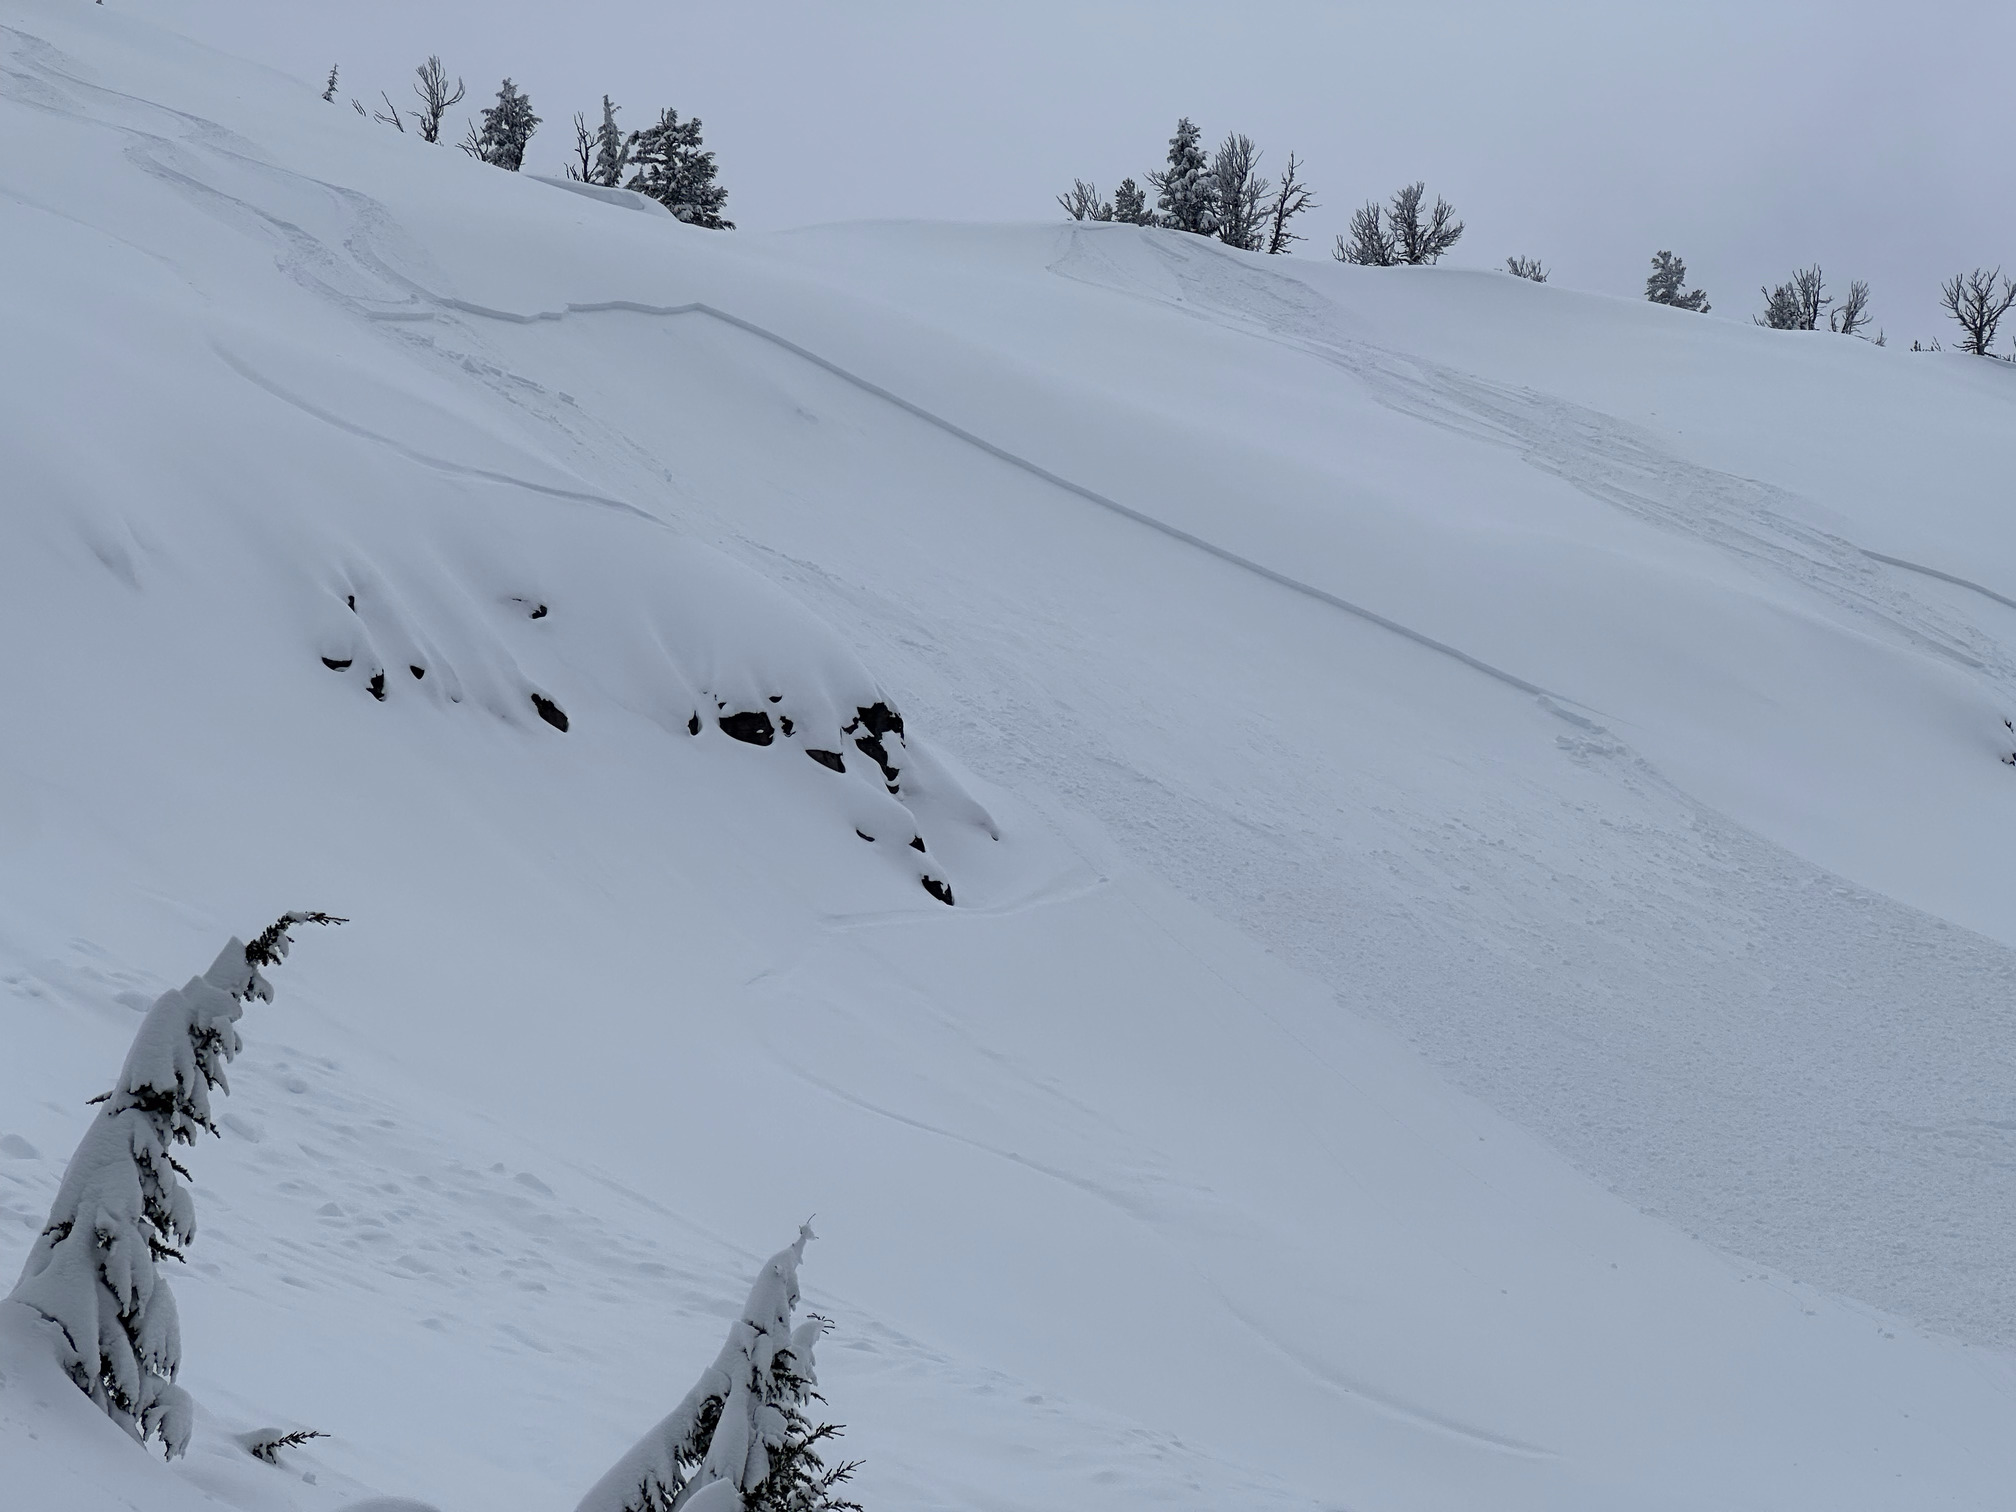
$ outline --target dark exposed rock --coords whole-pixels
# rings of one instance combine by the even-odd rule
[[[530,611],[529,618],[535,620],[545,617],[549,614],[548,606],[541,602]]]
[[[855,720],[844,728],[843,733],[853,735],[858,730],[865,731],[854,739],[856,747],[878,764],[890,793],[898,793],[899,769],[890,759],[889,753],[881,737],[892,733],[901,738],[904,729],[902,717],[879,699],[874,705],[857,707]]]
[[[766,747],[774,742],[775,732],[768,713],[764,711],[745,711],[721,716],[718,722],[724,733],[739,741]]]
[[[845,773],[844,758],[837,752],[814,749],[807,749],[806,754],[816,762],[836,772]]]
[[[915,849],[921,853],[926,851],[926,846],[921,836],[914,836],[909,844],[911,848]]]
[[[691,714],[687,726],[689,735],[696,736],[701,732],[702,724],[697,710]]]
[[[409,670],[412,676],[417,680],[423,679],[426,674],[426,669],[418,664],[409,665]]]
[[[927,876],[921,879],[922,887],[939,901],[949,906],[954,906],[953,896],[949,885],[937,879]]]
[[[794,734],[794,723],[788,715],[780,715],[780,724],[783,735],[788,738]]]
[[[354,594],[346,596],[346,603],[348,608],[354,613],[356,609],[356,600]]]
[[[564,733],[569,729],[568,716],[555,702],[537,692],[530,694],[530,699],[539,717],[553,727]]]
[[[333,670],[345,670],[353,664],[351,658],[338,659],[327,657],[320,658],[326,667]]]
[[[856,829],[855,832],[859,838],[870,843],[875,843],[875,837]]]
[[[375,699],[382,702],[386,700],[386,677],[382,669],[373,674],[367,685],[370,692]]]
[[[879,701],[869,707],[857,707],[857,720],[861,725],[865,725],[871,734],[878,736],[891,733],[901,736],[905,733],[903,720],[900,714],[890,709],[884,702]]]

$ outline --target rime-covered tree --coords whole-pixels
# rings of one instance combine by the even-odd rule
[[[1858,335],[1872,319],[1869,313],[1870,287],[1865,280],[1852,280],[1846,298],[1828,314],[1829,330],[1837,334]]]
[[[1095,184],[1082,179],[1074,179],[1073,188],[1065,194],[1057,196],[1058,203],[1074,221],[1111,221],[1115,218],[1113,205],[1101,200]]]
[[[472,121],[462,147],[464,151],[484,162],[515,172],[520,170],[528,143],[541,121],[533,112],[529,98],[516,88],[512,80],[506,78],[502,82],[495,104],[482,112],[480,126]]]
[[[1130,176],[1123,179],[1116,191],[1112,202],[1115,221],[1138,225],[1151,225],[1154,221],[1154,213],[1148,204],[1145,192]]]
[[[1507,256],[1506,263],[1507,271],[1517,277],[1540,283],[1548,282],[1548,271],[1538,258],[1529,258],[1522,255]]]
[[[659,200],[683,222],[710,229],[733,229],[733,223],[720,215],[728,193],[716,180],[717,171],[713,152],[703,147],[701,119],[697,117],[681,122],[675,110],[667,108],[653,125],[629,136],[629,166],[635,170],[626,187]]]
[[[1661,250],[1652,258],[1652,270],[1645,284],[1645,296],[1648,301],[1699,313],[1707,313],[1711,308],[1706,291],[1698,289],[1685,290],[1686,270],[1685,262],[1670,251]]]
[[[1259,173],[1260,150],[1249,136],[1229,132],[1214,154],[1210,171],[1210,197],[1217,210],[1216,235],[1229,245],[1247,250],[1261,250],[1268,228],[1268,181]]]
[[[1424,214],[1425,183],[1417,181],[1396,191],[1391,200],[1388,215],[1388,228],[1398,262],[1410,265],[1432,265],[1455,245],[1465,230],[1463,223],[1454,219],[1452,207],[1438,195],[1434,206]]]
[[[1201,146],[1201,132],[1186,116],[1180,119],[1169,144],[1165,167],[1147,174],[1149,184],[1158,191],[1159,223],[1167,228],[1207,236],[1217,230],[1218,218],[1211,167]]]
[[[324,92],[321,97],[326,102],[333,103],[337,97],[339,65],[332,65]]]
[[[435,144],[439,141],[441,124],[448,109],[462,100],[466,92],[463,81],[458,77],[451,89],[439,55],[430,55],[425,63],[416,67],[417,81],[412,88],[422,102],[422,108],[414,113],[418,132],[424,141]]]
[[[143,1018],[114,1088],[98,1100],[101,1105],[67,1167],[48,1219],[8,1300],[29,1308],[49,1324],[61,1365],[74,1383],[139,1443],[158,1437],[170,1459],[187,1447],[194,1408],[185,1392],[174,1384],[182,1355],[178,1315],[159,1262],[177,1259],[196,1232],[195,1210],[173,1148],[214,1130],[209,1093],[228,1090],[224,1069],[242,1047],[235,1027],[245,1001],[273,997],[261,969],[285,958],[292,925],[342,923],[323,913],[289,913],[247,944],[232,939],[206,973],[159,996]]]
[[[1818,327],[1826,308],[1833,300],[1825,294],[1824,276],[1818,264],[1795,270],[1791,279],[1777,286],[1759,289],[1766,297],[1765,312],[1752,318],[1755,324],[1781,330],[1814,330]]]
[[[811,1409],[823,1400],[815,1389],[814,1346],[827,1324],[816,1316],[793,1326],[799,1295],[797,1272],[811,1230],[806,1226],[794,1244],[765,1264],[720,1354],[680,1404],[602,1478],[580,1503],[577,1512],[766,1512],[861,1512],[838,1492],[856,1468],[854,1461],[827,1465],[818,1448],[838,1436],[838,1426],[812,1421]]]
[[[1999,267],[1991,271],[1977,268],[1970,274],[1956,274],[1941,286],[1940,304],[1962,329],[1961,351],[1984,356],[1990,353],[2001,321],[2016,304],[2016,285],[2002,275]]]
[[[1287,165],[1279,181],[1268,208],[1268,224],[1264,250],[1272,256],[1289,253],[1293,242],[1305,239],[1290,229],[1290,224],[1295,217],[1317,206],[1310,189],[1299,177],[1300,165],[1292,150],[1288,155]]]
[[[1377,202],[1370,201],[1352,213],[1348,235],[1337,236],[1332,256],[1338,261],[1361,266],[1388,267],[1398,263],[1395,241],[1386,229],[1382,207]]]

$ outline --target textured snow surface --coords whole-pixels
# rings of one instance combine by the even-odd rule
[[[174,1277],[197,1435],[173,1468],[146,1458],[65,1381],[26,1310],[0,1307],[0,1484],[35,1507],[491,1509],[570,1507],[712,1360],[759,1263],[817,1211],[805,1306],[836,1320],[819,1372],[870,1508],[1869,1512],[2001,1505],[2016,1473],[2016,1093],[2008,712],[2016,708],[2016,368],[1770,331],[1488,275],[1264,259],[1130,227],[847,226],[768,237],[710,234],[432,148],[106,7],[0,1],[0,968],[0,1278],[12,1279],[146,1004],[281,908],[327,908],[355,922],[299,942],[191,1159],[201,1235]],[[262,1466],[238,1437],[277,1425],[331,1434]]]

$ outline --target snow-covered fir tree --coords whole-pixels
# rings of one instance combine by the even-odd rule
[[[1159,223],[1169,228],[1200,235],[1213,234],[1219,222],[1210,165],[1201,146],[1201,131],[1186,116],[1180,119],[1169,143],[1166,167],[1148,174],[1149,184],[1158,190]]]
[[[1153,224],[1154,215],[1147,202],[1145,191],[1130,177],[1123,180],[1116,190],[1113,199],[1113,219],[1120,222],[1141,225]]]
[[[1711,308],[1706,292],[1700,289],[1686,290],[1686,267],[1685,262],[1669,250],[1661,250],[1652,258],[1652,270],[1646,282],[1645,296],[1648,301],[1705,314]]]
[[[626,186],[660,201],[683,222],[711,229],[733,229],[733,223],[720,215],[728,193],[716,180],[716,166],[713,152],[702,147],[702,121],[697,117],[681,122],[675,110],[667,108],[655,124],[631,135],[628,144],[630,166],[635,170]]]
[[[242,1047],[235,1027],[247,999],[271,1000],[272,989],[259,969],[285,958],[292,925],[344,922],[321,913],[289,913],[247,944],[232,939],[205,974],[161,995],[143,1018],[120,1073],[67,1167],[51,1212],[8,1299],[32,1310],[47,1322],[62,1366],[76,1385],[140,1443],[157,1437],[171,1459],[187,1447],[194,1409],[185,1391],[174,1384],[182,1356],[178,1314],[159,1262],[176,1258],[197,1232],[194,1205],[172,1147],[193,1143],[198,1131],[216,1132],[211,1116],[210,1090],[228,1091],[224,1069]]]
[[[580,1503],[577,1512],[770,1512],[861,1512],[838,1492],[856,1468],[856,1462],[826,1463],[818,1448],[838,1436],[838,1426],[813,1422],[809,1409],[820,1401],[814,1371],[814,1346],[827,1325],[817,1317],[793,1324],[799,1300],[798,1270],[811,1229],[803,1225],[796,1241],[765,1264],[719,1356],[676,1408],[608,1472]]]
[[[507,78],[502,81],[495,104],[482,112],[480,124],[472,122],[461,146],[464,151],[484,162],[515,172],[521,169],[526,148],[541,120],[533,111],[528,97],[518,90],[511,79]]]
[[[589,177],[590,182],[607,187],[619,187],[629,162],[629,149],[627,140],[615,121],[617,108],[606,94],[602,102],[602,121],[595,135],[595,154]]]
[[[336,97],[338,87],[339,65],[332,65],[324,92],[321,97],[326,102],[333,103]]]

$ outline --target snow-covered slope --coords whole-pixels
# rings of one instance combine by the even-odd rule
[[[148,1462],[46,1366],[29,1321],[0,1318],[0,1481],[61,1507],[567,1507],[711,1359],[755,1264],[818,1212],[806,1291],[837,1323],[821,1373],[871,1508],[1910,1509],[1995,1506],[2016,1474],[2010,887],[2000,865],[2016,804],[2000,741],[2016,668],[2016,530],[2004,508],[2016,370],[1729,325],[1488,275],[1348,270],[1118,227],[849,226],[768,238],[716,235],[480,166],[98,7],[0,0],[0,464],[0,985],[0,1273],[11,1277],[142,1005],[282,907],[326,907],[355,921],[298,949],[274,1005],[249,1011],[221,1142],[194,1151],[203,1229],[178,1285],[199,1440],[171,1470]],[[233,1437],[276,1422],[333,1435],[268,1469]]]

